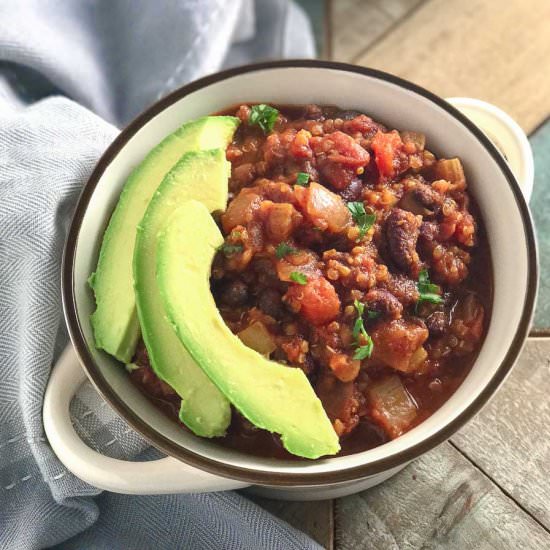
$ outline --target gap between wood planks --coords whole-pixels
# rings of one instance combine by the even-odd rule
[[[516,504],[519,508],[542,528],[546,532],[550,535],[550,529],[546,526],[531,512],[522,505],[517,499],[482,468],[476,463],[449,438],[448,443],[458,452],[475,468],[479,471],[489,480],[508,498]]]

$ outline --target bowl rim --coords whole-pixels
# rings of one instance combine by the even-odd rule
[[[70,224],[62,259],[62,297],[64,314],[69,334],[79,359],[88,377],[99,393],[130,426],[137,431],[156,448],[175,458],[209,473],[250,483],[271,486],[316,486],[347,482],[371,476],[404,465],[448,439],[484,406],[509,373],[522,349],[530,327],[535,305],[538,281],[538,251],[531,215],[519,185],[503,157],[480,129],[454,107],[435,94],[411,82],[382,71],[340,62],[296,59],[297,60],[272,61],[246,65],[222,71],[194,81],[177,89],[145,110],[125,127],[100,158],[81,192]],[[395,454],[358,466],[322,473],[295,472],[289,473],[265,471],[230,465],[194,452],[165,437],[136,415],[117,394],[100,372],[87,345],[77,312],[74,278],[76,247],[81,226],[87,207],[98,183],[107,167],[136,133],[160,112],[191,93],[214,83],[247,73],[280,68],[305,68],[328,69],[354,73],[385,81],[406,89],[422,96],[446,111],[465,126],[477,139],[497,164],[511,187],[522,221],[528,254],[527,287],[522,315],[508,352],[488,383],[470,405],[452,421],[430,436]]]

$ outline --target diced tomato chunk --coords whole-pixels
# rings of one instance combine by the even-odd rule
[[[310,139],[310,144],[318,158],[318,166],[320,171],[326,180],[335,188],[340,190],[346,188],[356,175],[356,170],[367,165],[370,159],[370,154],[349,135],[340,131],[336,131],[321,137],[315,137]]]
[[[318,162],[318,168],[320,173],[331,186],[337,190],[342,190],[349,186],[353,179],[357,177],[355,169],[349,167],[338,163],[333,163],[328,159]]]
[[[373,136],[378,130],[383,130],[383,126],[379,123],[375,122],[369,117],[363,114],[360,114],[352,119],[344,121],[343,128],[344,131],[351,134],[359,132],[364,136]]]
[[[340,300],[332,284],[323,277],[320,277],[309,281],[304,285],[296,284],[291,286],[285,295],[284,299],[290,304],[292,308],[301,314],[306,320],[315,325],[320,325],[325,324],[335,319],[339,313],[340,309]]]
[[[410,320],[400,319],[398,320],[386,321],[378,323],[374,330],[370,332],[374,345],[373,358],[377,359],[389,366],[397,370],[404,372],[410,372],[422,366],[412,359],[415,353],[427,339],[429,334],[428,330],[425,325]]]
[[[395,176],[398,170],[403,147],[403,143],[399,134],[396,130],[388,133],[379,132],[376,134],[371,144],[375,157],[375,161],[382,178],[391,178]]]
[[[298,131],[293,141],[290,146],[290,152],[295,158],[306,159],[312,157],[312,151],[309,145],[309,141],[311,134],[303,129]]]
[[[310,140],[310,144],[316,155],[323,154],[327,156],[329,160],[333,162],[355,167],[365,166],[370,161],[370,154],[349,135],[340,131],[336,131],[321,137],[315,137]]]

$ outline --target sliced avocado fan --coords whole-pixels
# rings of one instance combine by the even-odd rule
[[[258,427],[280,434],[284,446],[290,453],[312,459],[337,453],[340,449],[338,437],[303,371],[271,361],[244,345],[229,329],[220,315],[210,290],[209,279],[211,266],[216,250],[225,241],[216,224],[203,204],[190,200],[175,211],[158,236],[157,267],[157,283],[165,310],[176,334],[197,363],[233,405],[250,421]]]
[[[225,148],[230,141],[239,122],[235,117],[213,116],[190,121],[168,136],[150,152],[128,177],[104,235],[96,271],[89,279],[96,301],[96,309],[91,318],[96,347],[104,350],[124,363],[131,362],[139,335],[139,327],[136,311],[132,272],[132,262],[137,225],[142,218],[153,194],[166,174],[186,151]]]
[[[134,274],[137,309],[143,337],[154,372],[174,389],[182,399],[179,417],[195,434],[205,437],[223,436],[229,424],[231,413],[228,401],[188,353],[176,335],[166,316],[156,281],[157,237],[167,220],[180,204],[192,198],[200,200],[202,207],[207,211],[223,210],[226,206],[231,165],[226,159],[224,148],[206,151],[189,152],[170,170],[155,193],[139,226],[136,240],[134,260]],[[202,311],[188,312],[192,316],[200,316]]]

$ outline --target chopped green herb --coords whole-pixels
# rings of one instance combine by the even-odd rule
[[[356,360],[363,360],[370,357],[372,353],[374,345],[372,340],[369,335],[368,343],[366,345],[360,346],[356,349],[352,359]]]
[[[296,185],[307,187],[309,184],[310,175],[307,173],[303,172],[299,172],[297,175],[296,181]]]
[[[380,316],[380,312],[371,310],[368,310],[367,312],[367,316],[369,320],[372,320],[377,318]]]
[[[260,104],[258,105],[254,105],[251,109],[248,122],[251,125],[256,125],[260,127],[266,135],[271,132],[279,114],[278,110],[266,104]]]
[[[421,303],[426,302],[435,304],[439,304],[443,302],[442,296],[440,295],[441,291],[439,286],[430,282],[428,271],[424,268],[419,274],[417,285],[417,288],[419,293],[419,297],[414,310],[418,313],[418,307]]]
[[[372,213],[367,213],[364,206],[363,202],[348,202],[347,206],[352,215],[353,219],[359,228],[360,232],[357,240],[361,240],[367,232],[372,226],[376,221],[376,214]]]
[[[277,245],[275,252],[277,259],[281,259],[287,255],[292,254],[296,254],[298,251],[287,243],[286,242],[282,242]]]
[[[437,304],[442,303],[443,299],[439,294],[431,293],[423,293],[425,294],[421,294],[419,301],[432,303]]]
[[[354,344],[356,348],[353,358],[355,360],[362,360],[370,357],[372,353],[374,345],[372,339],[367,332],[364,326],[363,315],[365,306],[357,300],[354,300],[354,305],[357,315],[353,330]],[[359,338],[361,334],[367,343],[364,345],[360,345]]]
[[[295,282],[301,285],[306,285],[308,281],[307,280],[307,276],[300,272],[294,271],[290,273],[290,279]]]
[[[217,250],[223,252],[223,254],[227,257],[239,253],[243,251],[243,246],[239,244],[235,245],[226,243],[224,243],[218,247]]]
[[[364,330],[363,319],[364,308],[364,304],[363,304],[356,299],[354,301],[354,306],[357,313],[357,317],[354,325],[353,332],[354,339],[357,341],[360,333]]]

